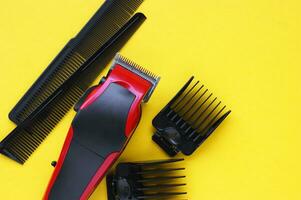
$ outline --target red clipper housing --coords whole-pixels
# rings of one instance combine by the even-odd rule
[[[43,199],[46,200],[87,200],[98,184],[105,175],[108,170],[114,163],[120,155],[125,147],[138,124],[141,116],[141,110],[140,106],[142,102],[147,102],[159,81],[159,77],[121,56],[117,55],[111,68],[107,76],[102,78],[100,84],[89,89],[75,107],[77,113],[70,128],[64,144],[59,158]]]

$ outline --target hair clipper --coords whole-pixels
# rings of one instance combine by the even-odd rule
[[[141,116],[141,110],[140,106],[142,102],[147,102],[156,86],[159,81],[159,77],[121,56],[117,55],[111,68],[106,77],[102,78],[99,85],[91,87],[83,96],[80,101],[76,104],[75,109],[77,113],[73,121],[68,133],[59,158],[43,199],[46,200],[84,200],[88,199],[98,184],[105,175],[108,170],[121,154],[138,124]]]

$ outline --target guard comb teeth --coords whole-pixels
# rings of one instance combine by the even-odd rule
[[[182,174],[186,168],[174,166],[185,159],[170,159],[168,160],[155,161],[143,162],[137,162],[121,163],[117,165],[115,173],[108,176],[107,178],[108,200],[123,200],[158,199],[177,199],[185,197],[187,193],[184,191],[186,183],[182,181],[186,178]]]
[[[160,112],[153,120],[153,125],[156,129],[156,132],[153,136],[153,140],[164,150],[171,156],[175,156],[180,151],[187,155],[191,155],[210,135],[232,111],[226,109],[226,108],[218,98],[213,96],[199,81],[193,82],[194,77],[191,77],[189,80],[176,95]]]

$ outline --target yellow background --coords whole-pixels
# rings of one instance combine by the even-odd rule
[[[188,199],[199,200],[252,200],[256,199],[291,200],[300,200],[301,163],[300,158],[301,149],[300,114],[301,93],[300,89],[301,17],[301,2],[296,0],[148,0],[138,9],[147,15],[148,19],[134,36],[122,50],[122,54],[161,76],[161,81],[149,103],[143,107],[143,118],[134,136],[120,159],[124,161],[168,158],[151,140],[152,131],[151,120],[155,115],[187,80],[193,74],[200,80],[233,111],[230,116],[206,142],[191,157],[187,157],[184,164],[186,168]],[[15,126],[7,117],[10,110],[70,38],[77,33],[104,1],[94,0],[30,0],[2,1],[0,9],[0,89],[1,93],[0,104],[0,139],[4,138]],[[50,162],[57,159],[66,134],[74,114],[73,110],[62,121],[33,155],[23,167],[1,155],[0,160],[0,200],[32,200],[41,199],[53,170]],[[91,200],[106,199],[104,180],[92,196]]]

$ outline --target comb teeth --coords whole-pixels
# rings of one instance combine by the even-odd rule
[[[88,57],[94,54],[97,50],[102,45],[125,24],[127,20],[131,17],[141,4],[142,4],[143,0],[130,0],[132,1],[124,0],[108,0],[103,5],[86,26],[91,28],[86,29],[84,28],[79,34],[87,35],[88,37],[83,38],[83,40],[79,42],[77,48],[79,53],[83,55],[84,57]]]
[[[169,155],[174,156],[181,150],[185,155],[189,155],[193,153],[201,143],[205,141],[209,136],[221,123],[229,114],[232,111],[225,111],[226,107],[211,93],[198,81],[192,84],[194,77],[192,77],[177,94],[157,116],[153,119],[153,124],[157,131],[153,136],[153,140],[161,146]]]
[[[66,112],[72,108],[74,99],[79,99],[84,91],[80,88],[75,85],[66,93],[66,96],[61,97],[58,101],[54,101],[49,104],[47,109],[42,112],[38,113],[33,121],[26,119],[22,125],[17,126],[1,143],[0,149],[1,153],[7,156],[20,163],[20,164],[24,164],[26,161],[53,129],[56,125],[63,117]]]
[[[93,55],[115,34],[123,27],[144,0],[107,0],[89,21],[76,37],[69,42],[53,61],[36,81],[17,104],[12,110],[9,115],[9,118],[17,124],[19,124],[23,121],[36,109],[73,74]]]
[[[170,159],[172,160],[167,160],[133,163],[134,162],[126,163],[121,163],[117,165],[115,174],[107,177],[108,194],[109,200],[125,200],[132,199],[130,200],[149,199],[177,199],[177,197],[182,197],[187,193],[183,191],[183,187],[187,184],[183,183],[184,175],[179,175],[186,169],[182,167],[178,167],[172,166],[179,164],[177,163],[183,161],[183,159]]]
[[[114,60],[114,62],[112,66],[113,69],[117,63],[118,64],[130,71],[136,74],[144,79],[148,81],[152,84],[152,87],[145,96],[143,100],[145,102],[147,102],[151,96],[159,81],[160,81],[160,77],[156,75],[150,71],[144,68],[132,61],[127,58],[124,57],[119,54],[117,54]]]
[[[40,87],[39,87],[33,95],[31,99],[27,100],[29,101],[23,105],[23,108],[16,116],[17,121],[20,122],[24,121],[28,115],[34,111],[37,107],[43,103],[43,101],[47,99],[59,86],[63,84],[65,80],[69,78],[75,71],[76,73],[77,68],[83,64],[86,60],[78,54],[76,53],[70,53],[63,61],[59,66],[58,68],[54,69],[53,73],[49,75],[48,79],[41,83]]]

